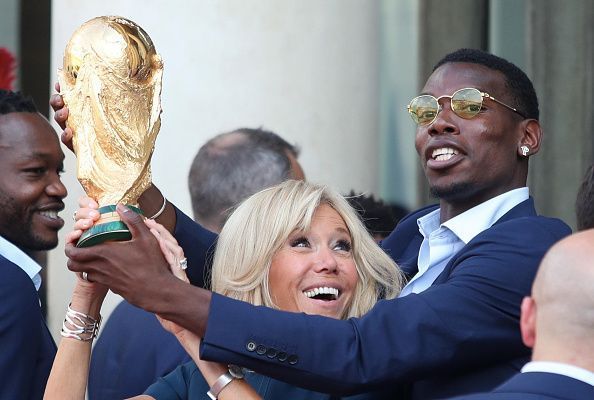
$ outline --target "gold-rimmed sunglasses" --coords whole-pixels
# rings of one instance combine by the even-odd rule
[[[516,109],[496,99],[490,95],[475,88],[463,88],[456,91],[450,96],[444,95],[437,98],[430,95],[421,95],[413,98],[407,107],[407,109],[413,120],[419,125],[427,125],[434,122],[442,108],[439,102],[442,98],[449,98],[451,103],[451,108],[454,113],[464,119],[470,119],[474,117],[481,111],[484,97],[498,103],[515,112],[525,118],[525,115]]]

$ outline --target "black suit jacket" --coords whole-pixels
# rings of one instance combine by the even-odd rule
[[[36,289],[29,276],[19,267],[0,255],[0,400],[29,399],[42,399],[46,384],[56,351],[56,347],[43,318]]]

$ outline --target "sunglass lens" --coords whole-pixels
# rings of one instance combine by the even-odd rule
[[[481,93],[478,89],[470,88],[462,89],[454,93],[451,99],[451,106],[453,111],[459,116],[466,119],[472,118],[478,114],[482,107],[482,101],[483,99]]]
[[[438,110],[438,105],[437,101],[434,97],[427,95],[419,96],[412,100],[409,106],[409,112],[412,118],[416,123],[420,125],[424,125],[432,122],[436,117]]]

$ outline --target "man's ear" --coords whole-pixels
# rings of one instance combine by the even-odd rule
[[[533,348],[535,343],[536,337],[536,304],[532,297],[524,297],[521,306],[521,314],[520,325],[523,343],[529,348]]]
[[[528,148],[528,153],[525,155],[532,155],[538,152],[542,141],[542,137],[543,133],[540,124],[537,120],[533,119],[526,119],[520,123],[520,128],[522,131],[520,135],[520,139],[517,146],[518,150],[522,156],[526,156],[520,152],[523,145]]]

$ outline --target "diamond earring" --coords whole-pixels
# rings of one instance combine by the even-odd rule
[[[523,156],[527,156],[529,152],[529,148],[526,145],[522,145],[520,148]]]

